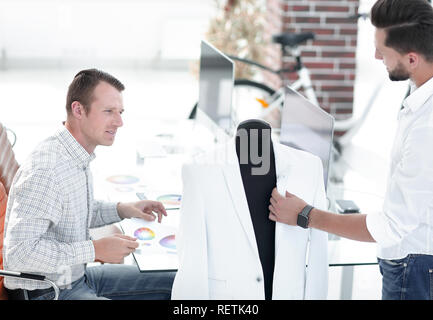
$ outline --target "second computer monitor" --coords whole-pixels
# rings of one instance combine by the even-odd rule
[[[286,87],[285,100],[282,112],[282,116],[280,138],[281,143],[295,148],[309,152],[319,157],[322,161],[324,177],[325,189],[327,189],[328,178],[331,160],[333,144],[334,122],[334,117],[319,107],[312,103],[301,95],[288,87]]]
[[[229,135],[233,132],[232,113],[232,94],[234,83],[234,63],[227,57],[217,49],[206,41],[201,41],[201,48],[199,82],[199,97],[197,115],[197,120],[203,122],[208,126],[212,126],[214,124]],[[214,123],[209,123],[209,120]]]

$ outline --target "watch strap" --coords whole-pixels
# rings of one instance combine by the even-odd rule
[[[299,226],[303,228],[307,228],[308,227],[309,219],[309,215],[311,211],[314,207],[310,205],[306,205],[298,215],[297,224]],[[300,216],[302,217],[299,217]]]

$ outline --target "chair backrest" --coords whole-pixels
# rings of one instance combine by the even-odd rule
[[[11,145],[8,139],[6,130],[0,122],[0,270],[4,269],[3,268],[3,253],[4,227],[4,223],[6,210],[6,206],[9,192],[13,179],[19,167],[17,162]],[[7,299],[7,293],[3,284],[4,278],[0,276],[0,300]]]
[[[7,196],[6,191],[2,183],[0,181],[0,270],[3,270],[3,256],[2,252],[3,248],[4,230],[5,215],[6,211],[6,206],[8,197]],[[4,279],[3,277],[0,277],[0,300],[6,300],[7,298],[7,293],[3,283]]]
[[[3,185],[6,191],[6,194],[8,194],[14,177],[19,167],[17,162],[13,151],[12,146],[8,139],[6,130],[0,122],[0,181]]]

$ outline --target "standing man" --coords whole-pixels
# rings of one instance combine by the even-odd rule
[[[378,259],[383,279],[382,299],[433,299],[433,109],[433,10],[427,0],[378,0],[371,9],[371,20],[376,29],[375,34],[376,58],[382,60],[392,81],[411,80],[411,93],[403,102],[404,107],[399,114],[399,124],[393,148],[391,166],[382,213],[376,214],[339,215],[309,207],[303,200],[287,192],[283,197],[274,189],[270,203],[270,219],[292,225],[300,225],[318,229],[354,240],[377,242],[379,250]],[[297,220],[299,212],[303,213]],[[307,221],[303,216],[309,217]]]
[[[156,219],[153,212],[157,213],[159,223],[166,212],[160,201],[140,201],[132,203],[110,203],[94,200],[92,177],[89,167],[90,162],[95,158],[94,149],[99,145],[109,146],[113,144],[117,130],[122,126],[123,101],[122,94],[124,85],[110,74],[94,69],[80,71],[75,77],[69,87],[66,104],[67,120],[56,133],[39,144],[17,172],[10,192],[5,221],[4,264],[6,270],[43,274],[61,288],[59,299],[169,299],[174,273],[140,273],[136,266],[121,265],[123,259],[138,247],[137,239],[119,234],[95,240],[90,240],[89,229],[121,221],[125,218],[137,217],[152,221]],[[5,285],[11,297],[26,296],[30,299],[52,299],[55,292],[44,283],[16,278],[5,278]],[[86,263],[100,261],[108,264],[86,268]]]

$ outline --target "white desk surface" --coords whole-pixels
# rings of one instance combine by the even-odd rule
[[[138,201],[137,193],[144,193],[148,199],[156,199],[157,195],[168,194],[182,194],[181,169],[183,162],[190,158],[187,152],[193,152],[198,144],[209,147],[213,144],[212,137],[201,131],[200,135],[190,122],[161,124],[153,121],[143,125],[141,137],[126,135],[118,141],[115,150],[97,150],[97,157],[92,168],[95,182],[95,198],[104,199],[111,201]],[[375,243],[366,243],[345,239],[330,235],[328,255],[330,266],[343,265],[360,265],[377,263]],[[383,198],[374,191],[356,190],[355,180],[351,184],[334,184],[330,183],[328,192],[331,204],[335,199],[347,199],[354,200],[364,213],[380,210]],[[150,151],[145,155],[147,144],[152,144]],[[199,143],[192,143],[193,139],[200,139]],[[332,204],[330,210],[335,211]]]

